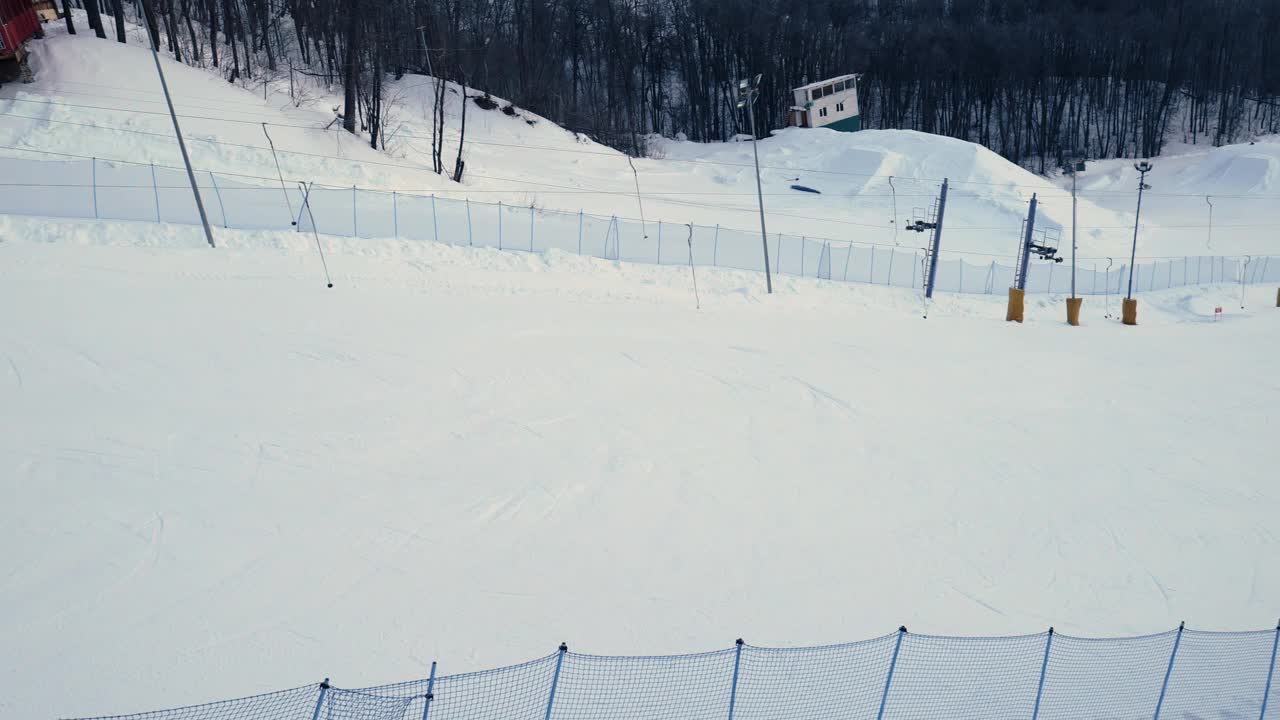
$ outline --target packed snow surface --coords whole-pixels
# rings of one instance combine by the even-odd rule
[[[1026,325],[1005,324],[1000,298],[941,297],[924,320],[917,293],[781,277],[768,297],[758,274],[699,269],[700,311],[687,268],[632,266],[556,253],[534,255],[420,243],[323,239],[336,287],[327,290],[312,240],[306,234],[222,232],[215,252],[192,227],[68,222],[0,218],[0,450],[7,502],[0,504],[1,717],[27,718],[133,711],[305,684],[327,676],[348,687],[425,675],[433,659],[449,674],[543,655],[564,639],[583,652],[672,653],[726,646],[738,636],[764,646],[821,643],[875,636],[904,624],[919,633],[1028,633],[1050,626],[1076,634],[1146,633],[1187,621],[1201,628],[1265,628],[1274,622],[1279,587],[1274,425],[1280,329],[1273,288],[1250,288],[1242,311],[1238,285],[1144,294],[1140,327],[1108,321],[1102,299],[1089,299],[1082,328],[1064,326],[1060,297],[1033,301]]]

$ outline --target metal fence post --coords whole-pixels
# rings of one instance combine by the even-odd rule
[[[1184,629],[1185,621],[1179,625],[1174,645],[1166,671],[1154,715],[1152,720],[1159,720],[1162,707],[1167,691],[1168,686],[1182,635]]]
[[[318,720],[320,715],[321,710],[329,688],[330,689],[329,678],[325,678],[323,682],[320,685],[320,692],[313,714],[312,720]]]
[[[903,639],[908,630],[902,625],[898,631],[894,649],[879,707],[877,714],[877,720],[883,720],[887,699]]]
[[[216,177],[210,170],[209,174],[215,191],[215,195],[218,200],[220,212],[222,215],[224,223],[224,229],[228,227],[228,222],[226,209],[221,197],[219,188],[216,182]]]
[[[579,213],[578,234],[578,254],[582,255],[582,247],[583,225],[584,214],[581,208]]]
[[[775,249],[776,266],[773,271],[780,276],[781,273],[781,249],[782,233],[779,232],[777,237],[776,250]]]
[[[155,203],[156,221],[157,223],[161,222],[160,202],[158,195],[158,189],[155,172],[155,166],[153,162],[150,166],[150,170],[153,187],[153,192]]]
[[[473,247],[472,223],[469,202],[469,198],[464,199],[467,220],[468,238],[468,245]]]
[[[801,261],[800,276],[805,277],[805,262],[807,238],[802,235],[801,240]]]
[[[436,674],[437,664],[434,660],[431,666],[427,692],[424,701],[424,708],[422,716],[422,720],[428,720],[428,715],[431,703],[434,698],[434,685]]]
[[[896,251],[890,249],[890,255],[887,275],[886,280],[886,285],[888,286],[892,284],[892,271],[895,254],[896,256]]]
[[[852,242],[847,245],[846,260],[842,274],[842,282],[847,282],[848,267],[854,250],[854,246]]]
[[[1034,706],[1032,720],[1037,720],[1042,698],[1049,657],[1054,634],[1054,630],[1051,626],[1048,632],[1042,664]]]
[[[963,260],[958,260],[958,293],[963,293],[963,270],[965,264]]]
[[[398,195],[396,191],[392,191],[393,201],[393,228],[394,238],[398,240]]]
[[[99,219],[99,214],[97,194],[96,175],[96,157],[91,158],[91,171],[92,193],[94,213],[94,217]]]
[[[713,267],[717,266],[718,258],[718,238],[720,227],[718,222],[715,227],[715,233],[713,243]]]
[[[728,711],[728,720],[733,720],[735,711],[736,699],[736,693],[740,671],[740,666],[742,650],[745,642],[740,638],[735,641],[735,654],[734,667],[731,685],[731,692]]]
[[[357,189],[354,184],[352,188],[353,194],[352,193],[353,207],[353,237],[359,237],[358,230],[358,206]]]
[[[497,204],[498,222],[498,247],[501,251],[503,249],[502,226],[502,202],[500,199]]]
[[[438,243],[439,242],[437,214],[436,197],[433,193],[431,197],[432,203],[433,227],[433,233],[434,241]]]
[[[1277,649],[1280,644],[1280,622],[1278,622],[1273,640],[1273,645],[1268,673],[1262,700],[1261,710],[1259,716],[1259,720],[1265,720],[1266,712],[1273,679],[1277,655]]]
[[[552,680],[547,707],[544,720],[550,720],[553,708],[555,696],[564,658],[568,649],[566,643],[562,643],[559,647],[554,674]]]
[[[869,265],[868,284],[874,284],[875,249],[874,244],[870,248],[870,258]]]
[[[530,208],[530,252],[534,252],[535,244],[534,239],[535,217],[535,208],[531,203]]]
[[[661,265],[661,248],[662,242],[663,222],[659,218],[658,225],[657,249],[656,256],[656,260],[655,264]]]

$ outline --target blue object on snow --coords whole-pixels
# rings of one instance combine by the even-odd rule
[[[790,187],[795,190],[817,194],[821,194],[821,191],[805,186],[792,184]]]

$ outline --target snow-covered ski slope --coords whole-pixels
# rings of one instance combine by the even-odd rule
[[[762,644],[803,644],[869,637],[905,623],[915,631],[968,634],[1031,632],[1049,625],[1081,635],[1162,631],[1184,618],[1203,628],[1259,628],[1273,623],[1279,591],[1274,426],[1280,317],[1271,288],[1251,288],[1243,311],[1234,285],[1144,295],[1141,327],[1122,328],[1091,298],[1083,328],[1063,327],[1060,302],[1034,302],[1026,326],[1005,325],[999,298],[945,297],[921,320],[917,297],[901,290],[783,278],[767,298],[755,273],[701,270],[697,311],[687,270],[406,242],[325,240],[336,288],[327,290],[305,235],[222,232],[226,247],[209,251],[195,229],[8,219],[0,227],[0,395],[0,447],[7,500],[0,508],[3,661],[0,717],[27,718],[131,711],[293,686],[329,675],[352,687],[424,675],[432,658],[452,672],[528,659],[568,639],[582,652],[659,653],[715,648],[740,635]]]
[[[587,653],[673,653],[723,647],[739,636],[761,645],[812,644],[870,637],[906,624],[912,631],[972,635],[1058,630],[1084,635],[1143,633],[1188,623],[1217,630],[1273,627],[1280,595],[1280,498],[1274,437],[1280,326],[1273,289],[1229,284],[1143,294],[1139,328],[1108,320],[1105,298],[1088,298],[1082,328],[1063,326],[1061,297],[1030,300],[1026,325],[1005,324],[1002,298],[939,296],[925,321],[917,292],[783,277],[766,297],[761,274],[699,268],[696,305],[690,270],[404,241],[321,238],[335,287],[327,289],[313,239],[304,233],[219,230],[217,251],[191,226],[0,216],[0,242],[0,718],[64,717],[143,710],[300,685],[328,676],[348,687],[425,676],[433,659],[449,674],[546,655],[562,640]],[[161,101],[141,50],[83,36],[37,43],[37,85],[0,88],[0,97],[54,99],[63,106],[0,102],[2,145],[173,164],[177,149],[158,138],[66,124],[72,122],[167,132],[163,106],[70,95],[73,90]],[[315,129],[271,128],[277,146],[345,158],[280,157],[287,177],[509,197],[623,214],[636,200],[625,158],[476,145],[463,188],[398,159]],[[765,165],[829,170],[850,167],[975,180],[972,223],[1018,225],[1026,185],[1056,194],[1049,212],[1069,211],[1059,188],[971,146],[911,133],[791,134],[761,143]],[[749,160],[749,147],[654,143],[668,159],[637,161],[641,184],[683,194],[644,204],[716,223],[716,203],[750,208],[751,171],[680,159]],[[193,136],[264,146],[259,119],[323,127],[323,111],[289,108],[169,63],[175,91],[217,118],[243,106],[250,124],[182,118]],[[609,153],[558,129],[495,113],[467,117],[478,138]],[[795,179],[824,191],[825,212],[851,221],[884,217],[829,177],[767,170],[767,205]],[[269,152],[191,143],[198,167],[271,177]],[[1176,160],[1151,185],[1244,192],[1230,172],[1189,180],[1222,153]],[[551,195],[514,181],[618,189],[619,195]],[[1212,240],[1244,253],[1275,236],[1236,229]],[[1133,186],[1117,163],[1098,166],[1099,191]],[[772,223],[818,223],[798,200]],[[973,248],[1012,246],[1013,234],[973,235]],[[741,195],[694,196],[702,187]]]

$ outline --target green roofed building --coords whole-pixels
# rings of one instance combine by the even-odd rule
[[[790,126],[812,128],[823,127],[838,131],[853,132],[861,129],[861,121],[856,84],[861,74],[848,74],[798,87],[793,90],[794,104],[789,111],[789,122]]]

